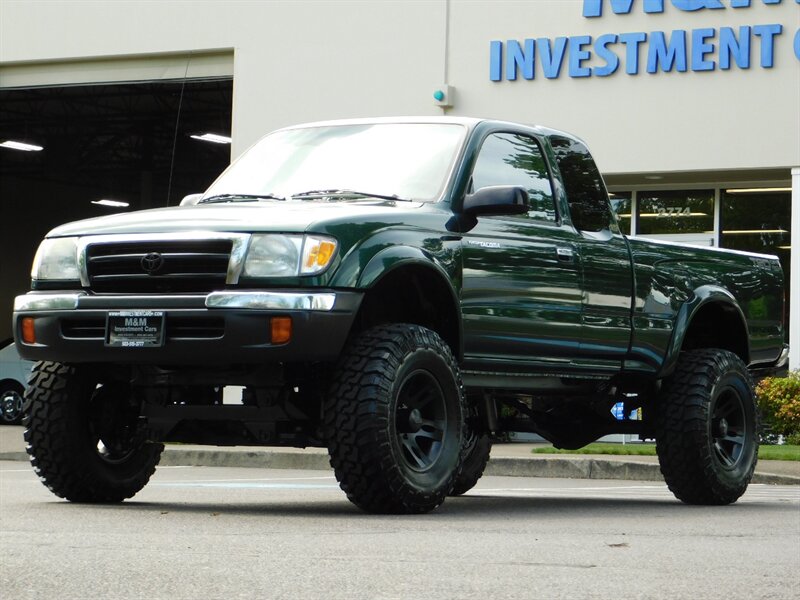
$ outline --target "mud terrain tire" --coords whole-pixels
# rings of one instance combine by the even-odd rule
[[[159,461],[164,445],[138,441],[134,431],[138,411],[127,401],[128,387],[118,384],[99,385],[88,368],[71,366],[53,362],[39,362],[34,366],[26,393],[25,438],[27,450],[34,469],[46,486],[56,495],[74,502],[97,503],[115,503],[134,496],[148,481]]]
[[[490,457],[491,446],[491,442],[487,434],[473,434],[467,443],[467,447],[465,455],[462,460],[462,465],[461,470],[455,480],[454,486],[450,494],[452,496],[462,495],[474,487],[482,476]]]
[[[669,488],[679,500],[689,504],[720,505],[733,503],[744,493],[752,477],[757,460],[759,423],[752,379],[743,361],[734,353],[721,349],[702,349],[682,353],[675,372],[665,383],[658,404],[656,430],[657,452],[662,473]]]
[[[466,410],[460,372],[449,347],[434,331],[413,324],[394,324],[375,327],[363,332],[351,342],[338,366],[325,407],[325,426],[331,462],[340,486],[350,500],[365,511],[375,513],[424,513],[438,507],[450,492],[459,471]]]

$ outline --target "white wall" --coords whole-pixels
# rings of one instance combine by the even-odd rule
[[[343,1],[141,1],[0,0],[0,87],[24,80],[26,63],[45,63],[77,58],[142,55],[227,49],[234,54],[234,155],[270,129],[295,122],[342,117],[402,114],[440,114],[430,97],[448,70],[450,84],[456,87],[456,103],[450,114],[496,117],[543,124],[572,131],[586,139],[605,173],[622,173],[787,167],[800,165],[800,62],[791,50],[792,37],[800,25],[800,4],[792,0],[768,7],[758,0],[748,9],[705,10],[691,13],[676,10],[668,1],[664,14],[644,15],[637,0],[632,14],[584,19],[581,0],[481,1],[456,0],[347,2]],[[778,41],[775,68],[705,72],[626,75],[620,71],[606,78],[571,79],[564,74],[557,80],[489,81],[489,41],[577,35],[749,25],[782,22],[785,32]],[[756,66],[760,55],[754,47],[753,60]],[[449,51],[444,52],[449,23]]]
[[[608,7],[601,19],[582,18],[582,1],[575,0],[526,2],[454,2],[452,10],[452,51],[450,71],[453,85],[464,91],[457,109],[468,113],[535,122],[571,131],[587,140],[603,172],[687,171],[787,166],[800,164],[800,62],[791,50],[792,39],[800,26],[800,6],[793,0],[772,7],[755,0],[749,9],[706,10],[693,13],[678,11],[667,0],[664,14],[645,15],[637,6],[629,15],[614,15]],[[779,40],[775,68],[723,71],[626,75],[622,68],[607,78],[570,79],[563,73],[559,79],[547,80],[538,73],[535,80],[491,82],[488,76],[488,40],[499,40],[580,35],[598,36],[607,33],[667,31],[682,29],[733,27],[782,22],[785,32]],[[753,47],[753,63],[761,56]]]

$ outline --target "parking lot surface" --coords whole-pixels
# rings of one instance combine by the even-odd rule
[[[348,502],[329,471],[191,467],[161,467],[142,493],[120,505],[77,505],[58,499],[42,486],[30,468],[23,462],[0,462],[0,597],[11,598],[455,598],[797,598],[800,567],[800,487],[753,485],[738,503],[725,507],[689,507],[676,501],[663,483],[486,476],[467,496],[451,498],[432,514],[417,516],[366,515]]]

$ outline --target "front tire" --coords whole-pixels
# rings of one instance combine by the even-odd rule
[[[459,469],[465,417],[465,402],[459,369],[449,348],[435,332],[416,325],[396,324],[375,327],[360,334],[351,344],[340,362],[325,408],[325,420],[331,464],[342,489],[352,502],[367,512],[380,513],[424,513],[438,507],[450,492]]]
[[[752,379],[743,361],[731,352],[719,349],[702,349],[682,353],[675,372],[666,382],[658,404],[656,430],[656,447],[662,473],[669,488],[679,500],[689,504],[720,505],[734,503],[745,491],[754,473],[758,451],[758,416]]]
[[[160,459],[163,445],[145,442],[138,437],[136,427],[138,408],[131,400],[130,388],[124,384],[98,382],[89,368],[72,366],[51,362],[39,362],[34,366],[26,395],[27,400],[24,437],[32,465],[42,481],[55,495],[74,502],[99,503],[114,503],[132,497],[146,485]]]

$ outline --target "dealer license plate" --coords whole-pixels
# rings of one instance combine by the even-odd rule
[[[150,347],[159,347],[163,345],[165,316],[164,311],[119,311],[108,313],[106,327],[106,346],[117,347],[141,348]]]

